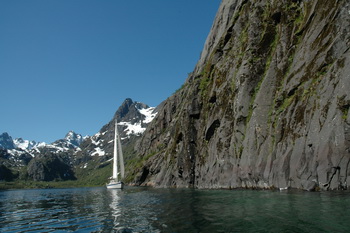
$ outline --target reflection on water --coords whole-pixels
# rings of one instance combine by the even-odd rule
[[[123,190],[118,190],[110,189],[109,192],[108,192],[111,197],[111,202],[109,206],[110,206],[111,210],[111,214],[113,218],[114,228],[116,228],[116,229],[121,225],[119,224],[121,213],[121,208],[119,202],[120,202],[120,198],[121,192]]]
[[[313,193],[293,191],[285,192],[238,190],[231,191],[227,190],[160,189],[128,187],[123,190],[109,190],[102,188],[93,188],[1,191],[0,196],[0,232],[65,232],[69,231],[98,232],[347,232],[350,228],[350,193]]]
[[[155,226],[158,220],[157,216],[158,212],[154,207],[156,206],[159,201],[154,193],[149,191],[143,188],[128,188],[130,189],[118,190],[106,190],[111,198],[110,202],[111,212],[111,216],[113,217],[114,225],[113,230],[121,232],[160,232],[158,228]]]

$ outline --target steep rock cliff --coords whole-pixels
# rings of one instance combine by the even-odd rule
[[[163,103],[159,109],[157,116],[146,130],[138,147],[139,154],[146,160],[136,173],[135,184],[164,187],[232,188],[243,187],[255,188],[290,187],[308,190],[346,188],[350,179],[350,95],[350,62],[349,58],[350,32],[350,4],[345,0],[273,0],[269,1],[223,0],[220,7],[198,63],[181,89]]]

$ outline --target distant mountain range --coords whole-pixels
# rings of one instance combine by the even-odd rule
[[[9,134],[5,132],[0,135],[0,148],[8,151],[8,153],[13,154],[24,153],[28,153],[34,157],[38,153],[40,153],[40,148],[46,148],[51,150],[49,151],[57,153],[64,151],[68,151],[68,150],[77,148],[84,139],[81,135],[76,133],[73,131],[69,131],[63,139],[56,140],[56,141],[50,144],[43,142],[38,142],[31,140],[25,140],[21,138],[17,138],[13,139]]]
[[[14,177],[18,179],[26,179],[39,181],[44,180],[46,181],[55,180],[76,179],[75,171],[89,167],[89,163],[94,163],[99,167],[101,163],[105,163],[111,159],[113,148],[113,141],[114,123],[117,119],[123,146],[130,145],[135,143],[135,139],[140,137],[145,130],[147,126],[157,114],[155,108],[139,102],[135,102],[128,97],[118,109],[110,122],[103,126],[99,132],[91,136],[83,136],[70,130],[63,139],[59,139],[52,143],[37,142],[20,138],[13,139],[9,134],[5,132],[0,135],[0,165],[14,174],[5,177]],[[4,179],[0,174],[0,180]],[[81,171],[78,173],[83,173],[86,171]]]

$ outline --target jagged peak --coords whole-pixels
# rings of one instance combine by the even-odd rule
[[[73,138],[73,140],[78,138],[82,138],[82,135],[74,132],[75,131],[71,130],[66,134],[65,139],[70,140],[72,140]]]
[[[10,136],[7,132],[3,132],[0,136],[1,137],[10,137]]]
[[[16,147],[17,148],[19,148],[23,150],[29,150],[35,147],[37,147],[41,144],[33,140],[26,140],[22,138],[17,138],[13,140]]]
[[[9,149],[14,149],[15,147],[15,145],[11,136],[6,132],[5,132],[0,135],[0,148]]]

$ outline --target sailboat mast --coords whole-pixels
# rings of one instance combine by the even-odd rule
[[[118,136],[117,121],[116,119],[115,124],[115,128],[114,139],[114,143],[113,160],[113,179],[117,180],[118,178],[118,165],[117,167],[118,161],[117,162],[118,158],[117,151],[118,138],[117,140]]]

